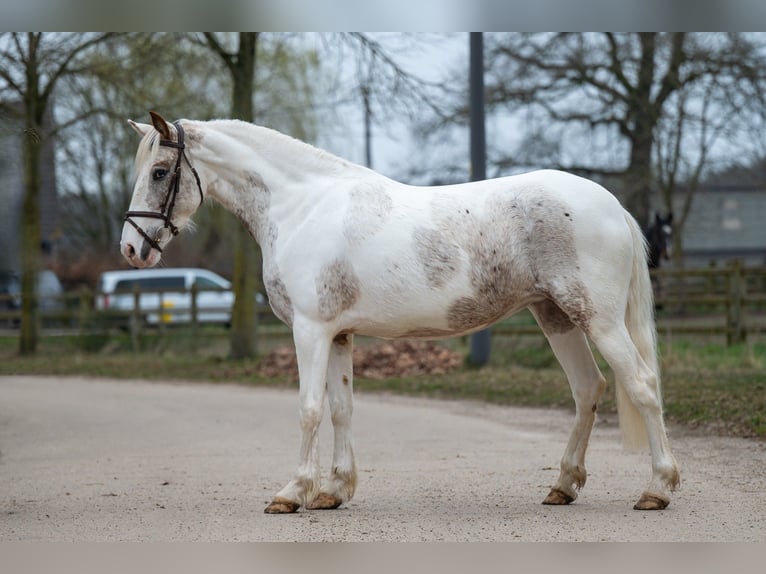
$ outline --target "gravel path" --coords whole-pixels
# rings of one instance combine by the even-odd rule
[[[670,428],[671,443],[682,470],[683,485],[667,510],[649,513],[630,510],[649,477],[649,455],[622,453],[613,419],[597,423],[588,456],[589,479],[577,502],[565,508],[540,505],[556,475],[573,416],[565,412],[359,394],[356,399],[355,436],[360,475],[356,498],[336,511],[305,511],[285,516],[264,515],[263,508],[295,470],[298,444],[297,393],[239,386],[12,376],[0,378],[0,541],[180,541],[199,540],[248,541],[603,541],[766,541],[766,443],[731,438],[705,437]],[[324,469],[331,453],[330,430],[326,420],[321,435]]]

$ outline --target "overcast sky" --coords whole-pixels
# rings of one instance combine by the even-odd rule
[[[463,65],[465,69],[465,82],[468,83],[468,33],[447,33],[436,35],[432,34],[410,35],[404,40],[396,34],[373,34],[394,56],[398,64],[409,72],[429,81],[441,80]],[[410,131],[412,120],[402,116],[400,121],[393,119],[376,118],[372,126],[372,153],[373,169],[398,180],[412,167],[413,148],[416,144],[412,139]],[[364,116],[362,106],[360,102],[346,107],[339,113],[343,126],[327,126],[326,132],[320,135],[316,144],[348,160],[364,165],[365,159],[364,136]],[[469,151],[469,143],[466,138],[466,156]]]

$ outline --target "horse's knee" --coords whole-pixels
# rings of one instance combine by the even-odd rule
[[[302,405],[300,409],[300,418],[301,428],[305,431],[312,431],[318,427],[323,417],[323,408],[321,404],[310,403],[312,404]]]
[[[590,411],[595,413],[598,403],[606,389],[607,382],[604,376],[599,372],[597,377],[589,381],[587,385],[572,386],[573,394],[578,412],[585,412]]]

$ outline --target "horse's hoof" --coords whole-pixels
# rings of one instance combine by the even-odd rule
[[[306,506],[307,509],[313,510],[336,509],[344,502],[339,498],[333,495],[326,493],[320,493],[313,501]]]
[[[669,499],[652,494],[644,493],[639,500],[633,507],[634,510],[661,510],[666,508],[669,504]]]
[[[556,488],[552,488],[550,492],[547,496],[543,502],[544,505],[566,505],[572,503],[576,498]]]
[[[284,514],[295,513],[301,505],[300,504],[280,497],[275,497],[271,503],[265,508],[264,512],[268,514]]]

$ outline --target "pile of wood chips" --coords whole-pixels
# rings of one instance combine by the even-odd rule
[[[401,377],[426,374],[443,374],[457,369],[462,363],[462,356],[458,353],[438,344],[428,341],[397,340],[368,345],[357,345],[354,349],[354,377],[381,379],[391,377]],[[263,376],[271,377],[286,376],[298,376],[297,362],[293,346],[282,346],[263,357],[258,366],[258,373]]]

